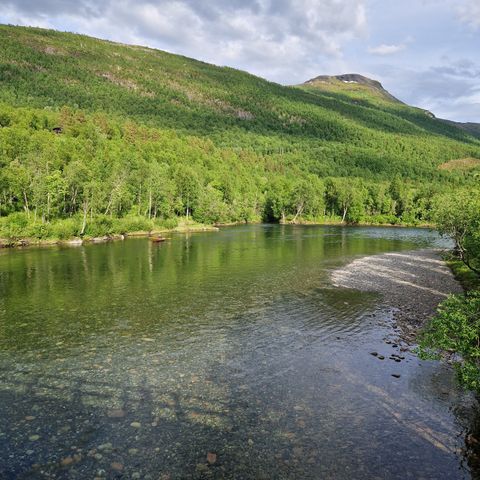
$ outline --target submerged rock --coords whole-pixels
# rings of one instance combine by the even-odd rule
[[[74,463],[74,459],[70,456],[64,458],[60,461],[60,465],[64,467],[72,465]]]
[[[111,468],[116,471],[120,472],[123,471],[124,467],[124,465],[122,463],[118,462],[112,462],[111,464]]]
[[[210,452],[208,452],[207,455],[207,460],[209,464],[213,464],[216,463],[217,459],[217,457],[216,453]]]
[[[123,418],[126,414],[126,412],[122,409],[112,409],[107,412],[107,416],[111,418]]]

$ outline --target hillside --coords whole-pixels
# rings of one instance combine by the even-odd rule
[[[467,122],[466,123],[450,121],[451,120],[441,120],[451,125],[461,129],[473,136],[480,138],[480,125],[479,123]]]
[[[85,36],[33,28],[0,26],[0,145],[2,149],[0,215],[5,217],[0,225],[0,236],[19,236],[33,223],[32,236],[51,236],[50,224],[71,222],[63,235],[73,232],[92,235],[107,230],[152,228],[154,222],[175,223],[179,217],[190,216],[204,223],[269,220],[354,221],[422,222],[428,220],[428,205],[433,191],[475,181],[473,171],[442,169],[438,167],[455,159],[480,158],[480,140],[459,127],[433,118],[424,111],[399,103],[376,82],[360,76],[311,81],[299,87],[285,87],[234,69],[220,67],[145,47],[118,44]],[[115,223],[128,217],[135,225]],[[98,230],[92,227],[99,218]]]
[[[345,74],[334,76],[319,76],[304,83],[305,87],[313,87],[326,92],[335,92],[346,93],[354,96],[356,95],[360,97],[363,95],[367,98],[377,98],[381,100],[399,103],[403,103],[386,91],[380,82],[358,74]]]

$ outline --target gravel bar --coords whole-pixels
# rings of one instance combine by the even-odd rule
[[[394,318],[402,332],[401,338],[409,343],[414,342],[417,332],[436,311],[438,304],[450,294],[463,292],[462,288],[440,256],[442,251],[429,249],[375,255],[359,258],[344,267],[334,271],[331,278],[334,286],[381,293],[385,304],[394,309]]]

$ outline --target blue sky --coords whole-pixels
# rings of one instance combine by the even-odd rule
[[[480,0],[182,0],[0,0],[0,22],[45,27],[76,32],[127,43],[143,44],[218,64],[239,68],[283,84],[295,84],[323,74],[359,73],[380,80],[391,93],[407,103],[427,109],[440,117],[461,121],[480,122]]]

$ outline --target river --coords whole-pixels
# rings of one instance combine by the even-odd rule
[[[465,435],[475,421],[473,399],[457,389],[451,369],[438,363],[421,361],[409,352],[402,353],[403,361],[379,360],[371,352],[397,353],[392,311],[377,294],[332,287],[330,273],[359,256],[440,246],[442,242],[435,233],[425,229],[256,225],[224,228],[217,232],[174,236],[162,245],[139,239],[77,247],[32,248],[0,251],[0,479],[33,478],[136,478],[156,480],[210,478],[260,479],[474,479],[464,455]]]

